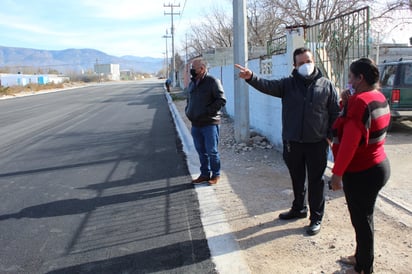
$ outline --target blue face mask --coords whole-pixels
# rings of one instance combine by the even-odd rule
[[[352,84],[347,84],[347,88],[350,92],[351,96],[352,95],[355,93],[355,89],[353,88]]]

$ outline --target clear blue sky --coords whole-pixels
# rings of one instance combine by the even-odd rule
[[[69,48],[91,48],[116,56],[130,55],[139,56],[164,57],[166,40],[161,37],[166,34],[166,29],[170,34],[171,16],[163,14],[170,11],[170,7],[165,9],[164,4],[181,5],[173,10],[181,15],[175,15],[175,50],[184,49],[185,35],[191,23],[197,23],[201,22],[203,15],[209,13],[214,6],[223,7],[231,13],[232,0],[1,0],[0,9],[0,46],[54,50],[61,50]],[[387,42],[393,38],[399,43],[409,43],[408,39],[412,34],[410,30],[402,30],[396,29],[393,33],[394,37],[385,37]],[[169,43],[169,57],[171,47]]]
[[[171,15],[164,15],[165,11],[170,13],[170,8],[165,8],[164,4],[181,5],[175,8],[173,12],[181,14],[174,16],[175,28],[175,42],[176,50],[185,48],[181,45],[185,40],[185,34],[191,22],[197,22],[210,7],[221,1],[231,5],[231,1],[223,0],[219,1],[213,0],[81,0],[1,0],[0,9],[0,46],[54,50],[60,50],[70,48],[90,48],[102,51],[108,54],[116,56],[130,55],[139,56],[164,57],[166,41],[162,36],[166,34],[167,28],[170,35]],[[168,40],[171,45],[171,39]]]

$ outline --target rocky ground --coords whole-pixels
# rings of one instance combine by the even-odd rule
[[[292,221],[283,221],[278,219],[279,213],[290,208],[293,197],[288,171],[284,164],[280,153],[262,136],[253,135],[249,142],[242,144],[237,144],[234,139],[233,121],[226,117],[221,126],[220,149],[223,173],[221,182],[213,187],[244,257],[253,273],[344,273],[349,267],[337,261],[340,257],[353,254],[355,246],[354,235],[344,197],[341,191],[334,192],[327,190],[327,204],[321,232],[315,236],[307,236],[304,229],[309,223],[308,218]],[[390,201],[379,198],[375,212],[375,273],[412,273],[412,216],[411,212],[393,205]],[[184,114],[185,100],[180,100],[182,95],[178,91],[172,94],[175,104],[187,126],[191,127]],[[405,179],[411,170],[399,170],[394,169],[391,180],[396,180],[398,175]],[[410,158],[401,160],[412,160],[410,151],[405,154]],[[331,162],[325,174],[330,175]]]

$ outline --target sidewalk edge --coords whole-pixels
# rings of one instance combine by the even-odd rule
[[[240,248],[227,222],[224,212],[221,207],[214,191],[213,187],[205,186],[195,186],[195,190],[197,194],[201,213],[201,219],[208,243],[212,259],[216,266],[216,270],[221,274],[232,273],[251,273],[250,269],[242,256]],[[198,160],[197,153],[194,147],[192,138],[187,128],[175,106],[169,93],[165,92],[168,103],[179,137],[182,141],[183,151],[186,155],[187,163],[189,171],[192,176],[199,173],[198,168]]]

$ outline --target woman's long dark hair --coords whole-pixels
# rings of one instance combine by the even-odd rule
[[[379,86],[379,70],[374,61],[368,58],[361,58],[351,63],[350,68],[351,73],[355,76],[359,77],[361,74],[363,75],[365,80],[369,85],[375,87],[373,88],[378,88]]]

